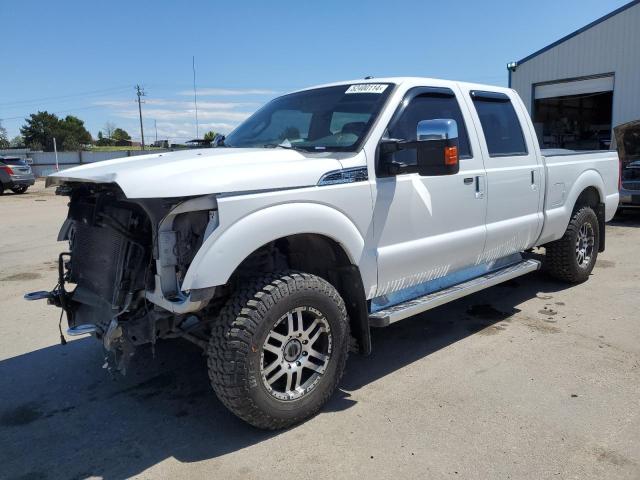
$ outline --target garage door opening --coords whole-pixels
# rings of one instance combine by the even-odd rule
[[[535,111],[534,122],[542,148],[563,148],[575,150],[608,150],[611,144],[612,108],[613,92],[601,92],[583,95],[575,95],[535,100]]]
[[[535,86],[534,95],[534,125],[542,148],[559,148],[577,150],[607,150],[611,147],[612,128],[613,75],[599,77],[545,84]]]

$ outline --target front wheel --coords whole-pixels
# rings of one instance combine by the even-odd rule
[[[219,399],[236,415],[256,427],[268,429],[284,428],[300,422],[317,413],[335,390],[344,372],[349,344],[349,325],[344,302],[334,287],[322,278],[310,274],[295,272],[261,277],[248,281],[235,293],[222,310],[213,329],[208,349],[208,369],[212,386]]]
[[[570,283],[580,283],[586,281],[594,267],[597,258],[600,235],[598,218],[592,208],[585,206],[579,209],[574,213],[562,238],[546,245],[545,269],[555,278]]]

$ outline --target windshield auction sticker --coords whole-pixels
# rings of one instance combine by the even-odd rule
[[[349,87],[345,92],[345,94],[357,94],[359,93],[380,94],[384,92],[388,86],[387,84],[354,84]]]

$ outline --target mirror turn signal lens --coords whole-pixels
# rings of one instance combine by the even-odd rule
[[[456,146],[447,146],[444,150],[444,161],[445,165],[457,165],[458,161],[458,150]]]

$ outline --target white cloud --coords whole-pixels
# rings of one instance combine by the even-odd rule
[[[274,95],[280,92],[267,89],[235,89],[213,88],[198,88],[197,91],[198,96],[231,96],[254,95]],[[185,90],[178,92],[179,95],[188,96],[193,96],[193,90]]]
[[[196,137],[195,124],[191,122],[168,122],[164,121],[157,123],[157,137],[159,140],[168,139],[172,141],[183,141],[192,139]],[[199,136],[202,137],[204,133],[210,130],[223,133],[228,133],[234,129],[236,125],[226,123],[213,122],[209,123],[199,123]],[[155,130],[153,122],[145,121],[145,139],[147,143],[152,142],[155,138]],[[135,140],[140,140],[139,130],[135,130],[137,125],[133,122],[130,130],[127,130]]]
[[[143,110],[143,117],[152,118],[158,120],[195,119],[195,109],[177,110],[147,108]],[[240,122],[252,114],[249,112],[237,112],[225,110],[207,110],[198,108],[198,120],[221,120],[233,122]],[[121,118],[138,118],[139,113],[137,109],[130,109],[126,110],[119,110],[114,113]]]
[[[156,123],[158,139],[169,139],[173,141],[183,141],[194,138],[196,134],[195,119],[195,110],[193,101],[182,98],[175,99],[167,98],[150,98],[146,97],[142,109],[143,119],[145,127],[145,136],[147,141],[155,137],[155,127]],[[226,134],[232,130],[261,106],[263,102],[234,101],[216,101],[200,100],[198,104],[198,113],[199,133],[200,137],[207,131],[212,130]],[[94,105],[103,107],[110,111],[111,118],[119,126],[128,130],[135,140],[139,140],[137,120],[139,116],[137,102],[133,100],[108,99],[94,102]],[[252,90],[252,92],[268,92],[265,90]]]

